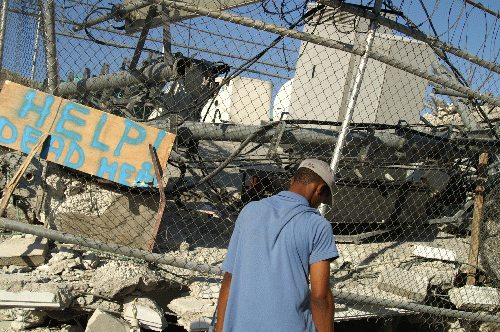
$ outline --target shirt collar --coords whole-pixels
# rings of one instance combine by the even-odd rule
[[[278,195],[298,202],[299,203],[306,205],[308,207],[309,207],[309,203],[306,199],[306,198],[301,195],[288,191],[283,191],[278,194]]]

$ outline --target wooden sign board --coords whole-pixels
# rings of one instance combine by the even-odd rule
[[[146,186],[153,181],[156,186],[156,180],[148,145],[151,144],[155,147],[161,167],[165,167],[176,135],[123,118],[58,97],[11,82],[6,81],[0,95],[0,144],[10,148],[29,153],[40,137],[45,133],[49,134],[49,141],[46,148],[40,155],[50,161],[128,186]]]

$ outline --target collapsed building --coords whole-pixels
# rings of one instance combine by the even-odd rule
[[[239,209],[246,203],[285,190],[300,159],[312,156],[329,161],[337,155],[333,147],[339,142],[345,142],[337,174],[335,203],[324,215],[332,224],[341,257],[331,265],[331,280],[337,301],[336,318],[338,322],[374,317],[410,317],[422,319],[422,313],[451,318],[449,330],[466,328],[464,321],[482,321],[485,329],[498,324],[500,264],[499,254],[497,130],[493,126],[499,99],[457,83],[453,69],[442,50],[463,54],[414,32],[400,38],[394,9],[383,12],[360,89],[349,133],[342,139],[342,120],[353,110],[352,96],[371,18],[360,6],[338,3],[332,7],[309,5],[303,33],[293,35],[301,41],[294,76],[282,86],[272,106],[273,82],[236,75],[248,64],[259,60],[259,54],[230,74],[230,65],[172,52],[171,29],[176,22],[199,16],[216,17],[234,23],[235,17],[220,12],[256,1],[226,1],[222,9],[177,3],[145,7],[151,3],[127,1],[106,14],[93,7],[85,20],[56,15],[49,1],[43,15],[30,13],[28,8],[11,8],[9,13],[44,18],[47,73],[43,84],[2,68],[3,100],[12,100],[5,87],[15,82],[23,86],[83,107],[67,115],[58,132],[90,136],[94,145],[105,151],[104,127],[113,115],[130,121],[118,144],[132,145],[146,126],[176,136],[166,163],[156,168],[153,149],[140,163],[149,163],[148,177],[130,176],[135,170],[114,166],[110,158],[102,174],[80,171],[70,153],[59,161],[41,157],[45,150],[52,159],[65,141],[52,140],[36,157],[10,147],[9,124],[2,120],[1,187],[8,189],[17,178],[11,197],[2,202],[6,204],[0,255],[0,308],[0,329],[21,330],[35,328],[51,321],[61,322],[60,331],[164,330],[177,324],[189,331],[208,331],[212,328],[220,284],[220,269]],[[126,33],[141,32],[130,58],[114,55],[97,63],[99,76],[84,68],[81,77],[67,70],[65,82],[57,71],[56,36],[55,26],[106,31],[99,23],[113,18],[125,22]],[[475,262],[471,262],[469,236],[475,207],[476,183],[481,177],[478,155],[489,153],[480,249]],[[80,132],[82,115],[97,109],[100,119],[89,132]],[[145,42],[156,27],[161,31],[161,52],[146,49]],[[429,83],[447,91],[442,100],[428,94]],[[427,96],[433,100],[435,112],[419,117]],[[496,64],[466,55],[495,74]],[[287,35],[297,30],[271,27],[269,31]],[[127,158],[144,151],[135,147]],[[69,37],[97,40],[73,33]],[[31,99],[32,105],[42,105],[39,99]],[[475,276],[472,284],[465,281],[469,275]],[[119,136],[117,126],[110,136]],[[238,23],[249,25],[241,16]]]

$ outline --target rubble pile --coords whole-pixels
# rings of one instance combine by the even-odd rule
[[[185,298],[191,288],[196,289],[201,282],[200,275],[192,271],[164,265],[152,265],[142,261],[115,257],[74,245],[62,244],[51,245],[44,239],[30,235],[13,235],[2,233],[2,244],[18,242],[17,247],[24,246],[24,259],[19,259],[14,266],[9,250],[1,250],[0,255],[0,306],[0,331],[22,331],[28,329],[35,332],[37,326],[42,331],[52,331],[46,325],[47,321],[58,321],[62,323],[56,331],[125,331],[146,329],[156,331],[166,330],[167,325],[166,314],[178,314],[170,308],[179,308],[185,312],[190,309],[175,306],[175,298]],[[206,264],[220,264],[225,254],[224,249],[197,248],[189,251],[189,245],[185,244],[178,250],[167,254]],[[203,317],[211,317],[215,308],[215,301],[211,301],[211,311],[202,311]],[[42,249],[33,247],[31,243],[42,243]],[[87,328],[73,324],[70,322],[78,322]],[[12,251],[21,250],[12,245]],[[215,297],[218,289],[209,296]],[[214,281],[216,288],[220,281]],[[193,313],[192,317],[202,317]]]

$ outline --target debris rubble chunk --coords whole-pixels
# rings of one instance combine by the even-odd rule
[[[429,284],[429,278],[424,275],[392,266],[388,266],[383,270],[378,279],[378,289],[414,300],[421,303],[426,297]]]

